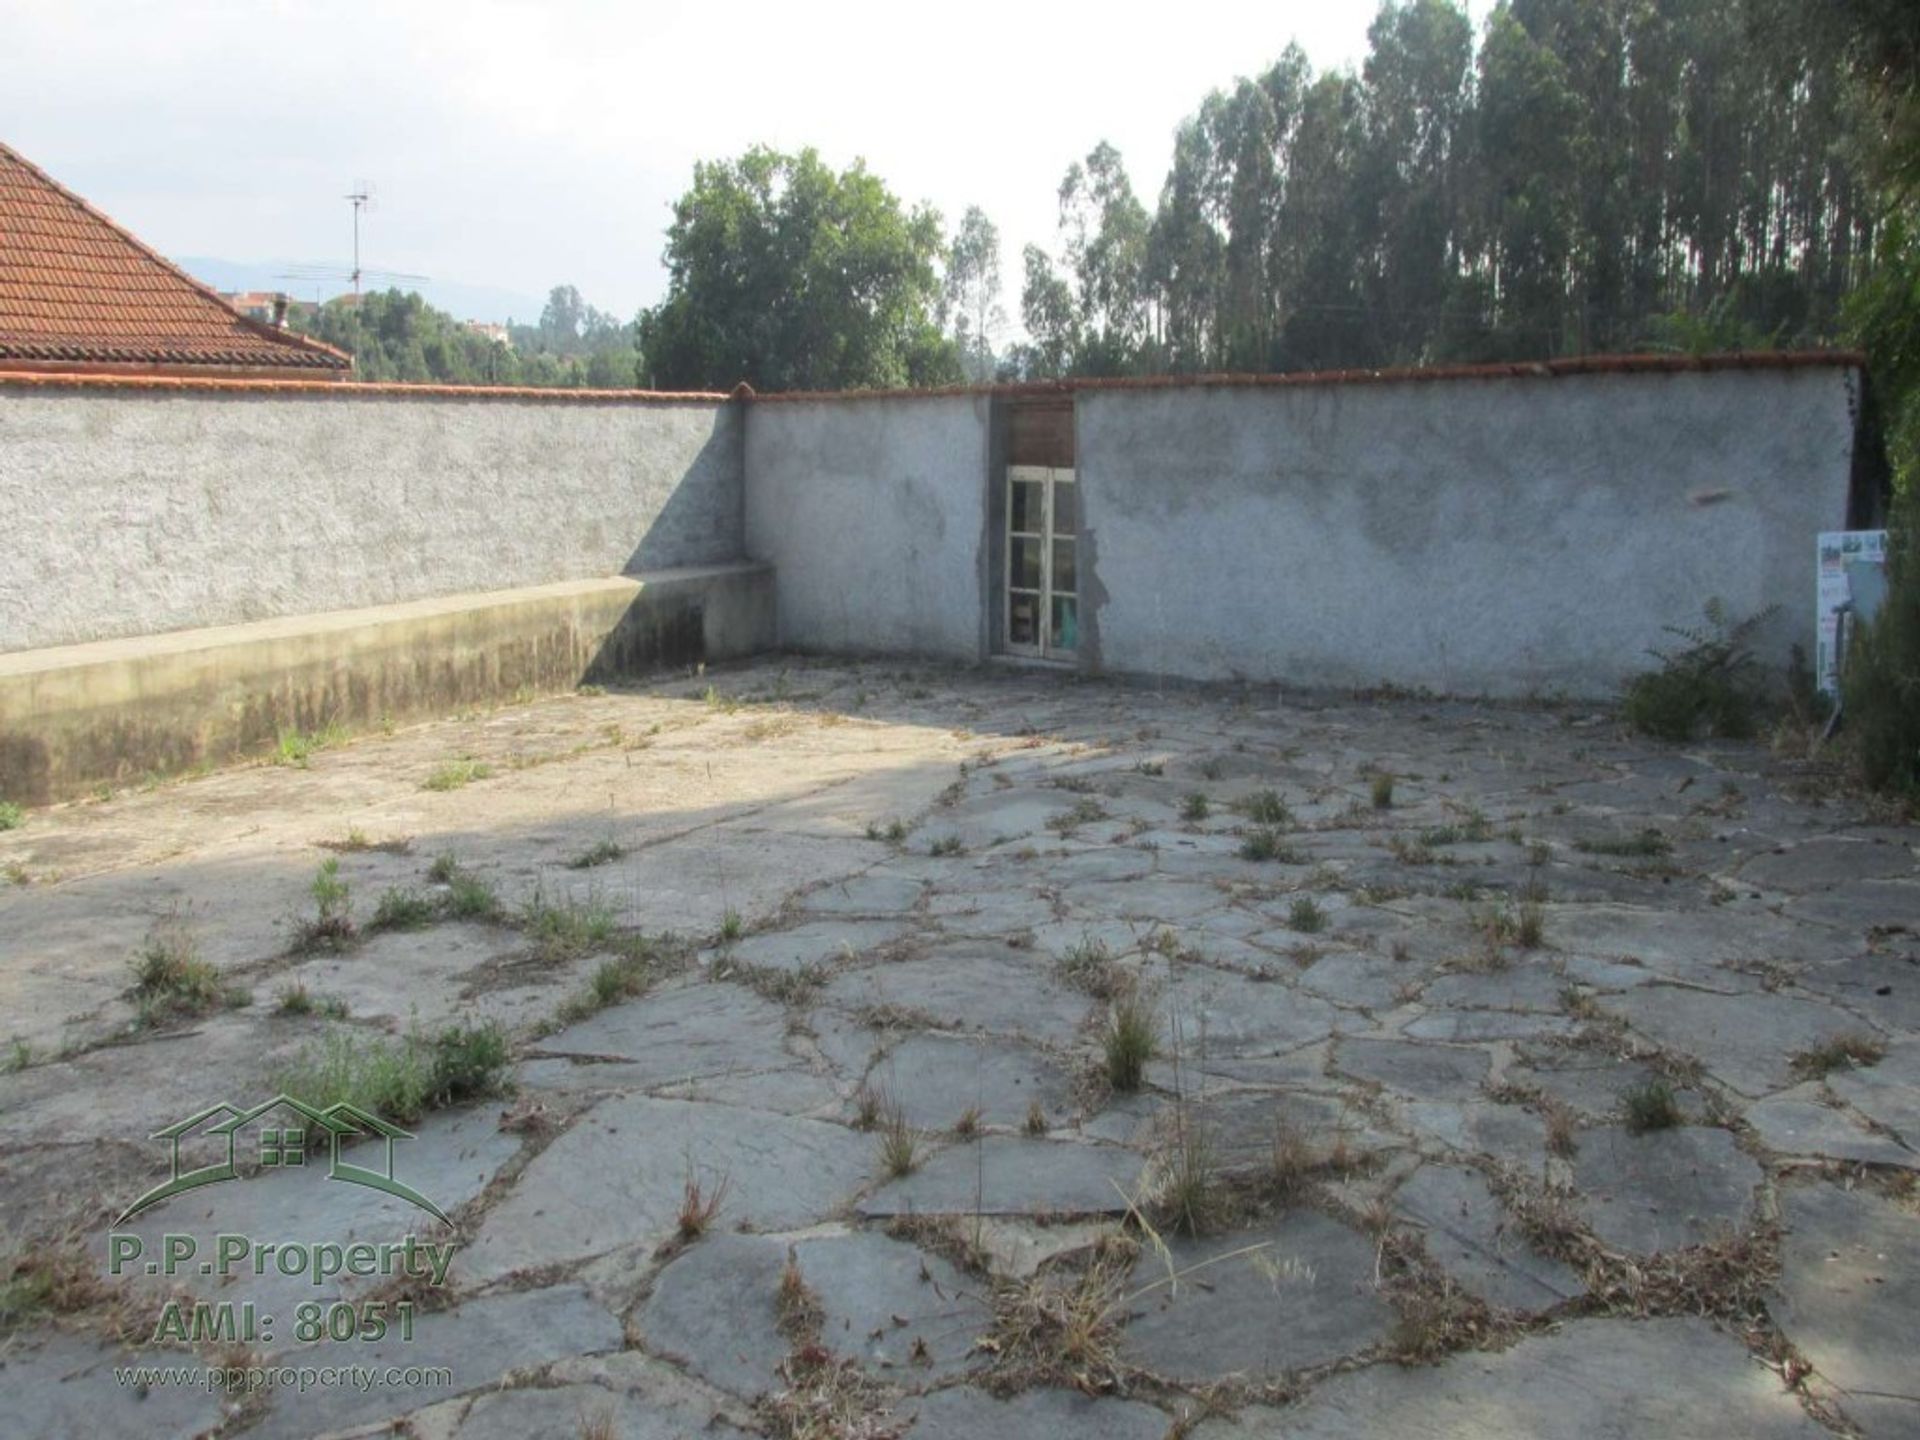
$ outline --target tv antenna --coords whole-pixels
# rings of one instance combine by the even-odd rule
[[[355,180],[352,192],[344,197],[351,202],[353,217],[353,262],[351,277],[354,294],[359,296],[362,271],[360,260],[360,220],[363,209],[371,208],[373,197],[371,181]]]
[[[360,298],[362,279],[391,283],[420,283],[429,281],[431,277],[421,274],[366,268],[361,264],[361,216],[375,209],[375,188],[370,180],[358,179],[353,182],[351,192],[344,196],[352,205],[352,264],[350,269],[324,265],[296,264],[276,278],[304,282],[349,281],[356,301]]]

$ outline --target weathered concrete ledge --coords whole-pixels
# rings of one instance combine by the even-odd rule
[[[0,797],[29,805],[59,800],[99,785],[167,775],[260,752],[286,731],[357,730],[447,713],[467,706],[558,691],[663,667],[746,656],[775,642],[772,567],[745,563],[559,583],[0,655]]]

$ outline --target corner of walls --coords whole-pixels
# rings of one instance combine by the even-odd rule
[[[981,658],[983,639],[985,508],[991,402],[981,394],[814,397],[750,402],[747,408],[744,485],[746,553],[775,569],[780,644],[828,653],[899,653],[971,662]]]

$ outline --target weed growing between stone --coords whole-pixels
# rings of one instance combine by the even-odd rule
[[[340,1030],[331,1033],[273,1076],[274,1088],[320,1110],[345,1100],[399,1125],[417,1121],[426,1111],[511,1091],[511,1056],[507,1034],[495,1021],[476,1025],[453,1025],[427,1036],[416,1031],[400,1039],[361,1037]]]
[[[554,902],[548,899],[542,886],[537,885],[533,896],[528,900],[519,917],[521,928],[531,941],[539,958],[549,962],[567,960],[604,947],[613,940],[618,925],[612,905],[596,893],[581,899],[569,896]]]
[[[448,792],[462,788],[473,782],[490,778],[494,772],[492,766],[468,756],[438,765],[422,782],[422,789],[435,792]]]
[[[403,887],[389,887],[380,897],[368,928],[372,931],[417,930],[432,924],[438,917],[438,908],[430,898],[416,890]]]
[[[138,1010],[137,1024],[152,1025],[174,1017],[200,1015],[216,1009],[244,1006],[250,998],[245,988],[224,982],[215,966],[200,957],[197,937],[190,923],[176,909],[154,923],[131,963],[133,983],[129,993]]]
[[[1157,1047],[1157,1016],[1154,1004],[1138,985],[1129,985],[1120,989],[1109,1002],[1104,1042],[1105,1074],[1108,1084],[1116,1091],[1127,1093],[1138,1090],[1143,1082],[1146,1064],[1153,1058]]]
[[[1674,1127],[1683,1123],[1683,1117],[1672,1089],[1664,1080],[1655,1079],[1626,1091],[1623,1100],[1624,1122],[1629,1132],[1637,1134]]]
[[[321,863],[308,891],[314,903],[314,914],[299,921],[296,931],[296,950],[308,953],[321,950],[339,952],[358,942],[359,932],[351,914],[350,886],[340,875],[339,860],[335,857],[330,857]]]
[[[1803,1079],[1823,1078],[1834,1071],[1872,1066],[1885,1057],[1887,1046],[1877,1037],[1861,1030],[1833,1036],[1806,1050],[1793,1055],[1791,1063],[1795,1074]]]
[[[723,1207],[730,1184],[730,1176],[723,1173],[709,1186],[689,1162],[684,1180],[682,1201],[676,1220],[676,1232],[681,1242],[692,1242],[707,1233]]]
[[[626,848],[612,838],[606,838],[569,857],[564,863],[568,869],[580,870],[599,867],[616,862],[626,855]]]

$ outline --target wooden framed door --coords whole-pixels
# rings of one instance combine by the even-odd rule
[[[1078,649],[1077,537],[1079,508],[1075,471],[1071,468],[1033,465],[1009,465],[1006,470],[1004,567],[1005,631],[1001,638],[1006,652],[1045,658],[1070,658]]]

